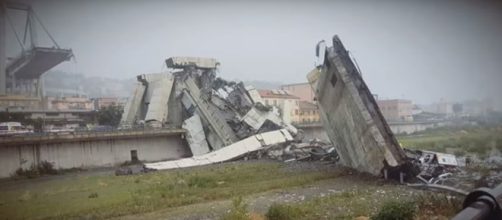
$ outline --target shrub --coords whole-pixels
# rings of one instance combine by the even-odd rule
[[[90,198],[97,198],[98,196],[98,194],[96,193],[92,193],[87,197]]]
[[[35,178],[40,176],[40,174],[37,169],[36,166],[32,165],[29,169],[24,169],[20,168],[16,170],[15,175],[15,176],[22,177],[31,178]]]
[[[24,169],[20,168],[15,171],[15,176],[22,177],[30,178],[34,178],[38,177],[42,175],[53,175],[58,174],[58,171],[54,169],[52,163],[46,161],[42,161],[39,165],[32,164],[29,169]]]
[[[233,199],[232,206],[231,210],[222,217],[222,220],[251,220],[249,213],[247,211],[247,204],[243,201],[242,197],[238,197]]]
[[[280,204],[272,204],[274,205],[270,206],[266,214],[267,219],[270,220],[290,220],[301,219],[305,216],[305,212],[303,211],[298,207],[290,205]]]
[[[384,203],[377,214],[370,219],[375,220],[413,220],[414,217],[416,212],[416,207],[414,202],[403,202],[393,201],[389,201]]]
[[[40,174],[44,175],[45,174],[54,175],[58,173],[56,169],[54,169],[53,164],[47,161],[43,161],[38,165],[38,169],[40,173]]]

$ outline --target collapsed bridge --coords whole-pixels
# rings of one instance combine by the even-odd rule
[[[313,147],[309,144],[294,144],[304,141],[301,134],[294,126],[284,122],[274,110],[264,105],[255,88],[240,83],[227,81],[216,77],[216,70],[220,64],[214,58],[173,57],[166,60],[166,64],[171,69],[170,73],[145,74],[138,76],[138,83],[134,92],[126,106],[121,123],[121,128],[140,125],[151,127],[181,127],[187,131],[186,139],[193,156],[187,159],[146,164],[147,169],[168,169],[201,165],[230,160],[266,148],[276,148],[281,145],[284,149],[281,154],[293,151],[296,146]],[[318,65],[307,76],[314,92],[324,128],[342,164],[360,171],[379,176],[383,174],[394,176],[408,173],[410,177],[415,175],[412,163],[398,143],[382,115],[374,98],[338,37],[334,35],[333,46],[328,48],[321,41],[317,46]],[[332,152],[329,148],[323,147],[324,152]]]

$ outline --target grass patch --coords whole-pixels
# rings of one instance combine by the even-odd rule
[[[433,129],[416,134],[403,136],[403,135],[397,137],[402,146],[407,148],[414,149],[435,151],[447,153],[447,149],[453,150],[453,153],[460,156],[466,155],[467,153],[475,155],[481,158],[488,156],[488,155],[492,149],[496,149],[502,152],[502,126],[494,127],[479,127],[448,128]]]
[[[447,194],[437,193],[426,193],[418,196],[415,200],[415,202],[420,211],[417,217],[420,219],[428,219],[432,216],[450,218],[457,214],[462,208],[463,199],[455,196],[451,196]]]
[[[339,173],[325,171],[313,172],[309,171],[301,172],[287,172],[282,169],[283,164],[277,163],[245,163],[241,164],[224,164],[180,170],[149,173],[131,176],[82,176],[64,177],[39,181],[24,180],[12,183],[11,186],[0,185],[0,194],[3,204],[0,208],[3,217],[10,219],[26,218],[31,219],[55,219],[80,218],[99,219],[153,211],[166,208],[175,207],[209,201],[227,199],[271,190],[306,185],[324,179],[335,178]]]
[[[329,196],[313,198],[314,199],[299,203],[281,204],[273,204],[267,211],[266,215],[269,220],[297,220],[337,219],[353,219],[359,216],[370,216],[371,214],[376,212],[375,204],[378,204],[378,200],[391,196],[391,194],[380,194],[375,186],[367,188],[363,191],[356,190],[340,192]]]
[[[409,188],[398,188],[394,185],[386,186],[369,186],[362,190],[349,190],[322,197],[318,197],[313,199],[298,203],[276,204],[271,205],[266,214],[267,219],[272,220],[291,220],[304,219],[308,220],[327,219],[354,219],[358,217],[367,217],[371,216],[371,219],[383,219],[387,220],[400,219],[430,219],[435,216],[449,218],[453,216],[460,210],[462,202],[462,198],[451,196],[447,194],[439,193],[410,192]]]
[[[373,220],[413,220],[417,210],[414,202],[386,201],[380,209],[380,211],[375,215],[370,218]]]
[[[222,220],[251,220],[250,216],[247,210],[247,205],[243,200],[241,196],[234,198],[232,202],[232,206],[231,210],[222,217]]]
[[[304,218],[306,214],[304,210],[297,206],[290,205],[284,204],[272,204],[274,205],[270,206],[265,216],[266,216],[268,220],[293,220],[300,219]]]

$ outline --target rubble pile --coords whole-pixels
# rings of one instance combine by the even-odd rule
[[[417,183],[407,184],[411,186],[422,188],[430,188],[444,190],[466,195],[469,190],[481,187],[487,187],[491,188],[495,187],[502,182],[502,163],[487,160],[483,161],[466,156],[458,157],[452,154],[428,151],[404,149],[408,156],[419,169],[420,171],[416,177]]]
[[[334,147],[329,143],[324,142],[318,139],[314,139],[304,142],[295,142],[267,147],[253,153],[250,157],[255,158],[267,157],[267,158],[286,162],[299,161],[321,161],[336,162],[339,158]]]
[[[199,165],[224,161],[258,150],[262,147],[294,142],[298,133],[297,129],[290,124],[283,121],[274,107],[268,107],[264,105],[256,89],[251,86],[246,86],[241,82],[227,81],[216,76],[219,64],[215,59],[207,58],[183,57],[173,57],[165,60],[170,71],[165,73],[145,74],[138,76],[138,82],[135,90],[125,107],[121,122],[119,127],[126,128],[141,125],[154,128],[169,127],[183,128],[187,131],[185,137],[193,155],[192,160],[180,159],[178,164],[145,164],[149,168],[161,169],[165,167],[182,167]]]

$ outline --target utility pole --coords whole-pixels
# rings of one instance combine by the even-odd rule
[[[6,22],[6,5],[5,1],[1,0],[0,1],[0,95],[6,95],[6,26],[5,28]]]

